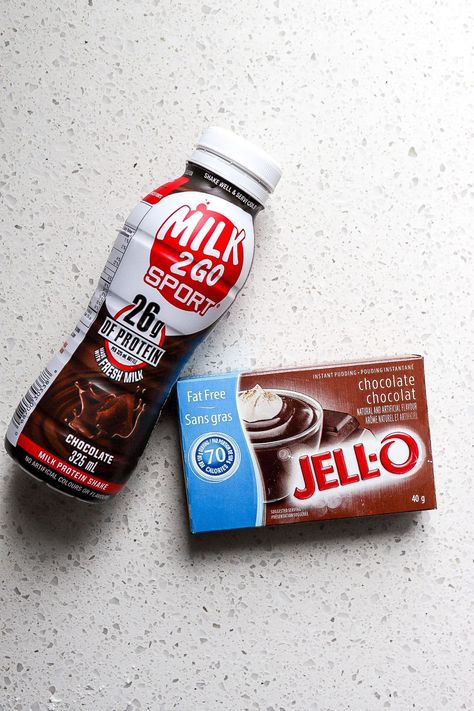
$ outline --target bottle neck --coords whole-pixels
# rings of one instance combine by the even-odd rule
[[[183,184],[182,190],[198,190],[202,192],[214,195],[230,202],[240,207],[254,218],[264,207],[238,185],[233,183],[227,178],[219,173],[195,163],[193,159],[187,161],[185,175],[190,182]]]
[[[225,180],[228,181],[255,200],[259,205],[263,207],[269,195],[267,187],[254,176],[246,171],[240,166],[204,148],[198,147],[190,157],[190,161],[216,174]]]

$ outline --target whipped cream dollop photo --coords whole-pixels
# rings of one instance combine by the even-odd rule
[[[265,420],[269,420],[275,417],[281,412],[283,405],[283,401],[281,397],[273,392],[263,389],[260,385],[256,384],[252,389],[241,392],[238,397],[239,412],[243,420],[250,423]]]

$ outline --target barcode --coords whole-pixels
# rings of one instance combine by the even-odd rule
[[[16,426],[20,427],[28,417],[30,412],[34,407],[37,402],[50,383],[53,376],[53,373],[46,367],[40,374],[21,401],[15,411],[12,420]]]

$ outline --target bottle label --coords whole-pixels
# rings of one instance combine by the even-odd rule
[[[189,355],[215,321],[227,310],[248,276],[254,251],[252,216],[235,203],[199,190],[174,191],[189,179],[181,178],[149,194],[132,212],[117,238],[88,308],[68,340],[35,382],[17,408],[7,434],[9,443],[23,450],[26,467],[45,480],[82,498],[105,498],[120,489],[141,453],[169,391]]]

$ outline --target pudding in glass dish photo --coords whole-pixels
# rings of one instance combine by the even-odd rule
[[[257,384],[253,388],[240,392],[238,396],[239,414],[255,452],[262,478],[265,504],[281,500],[292,493],[292,462],[299,454],[303,446],[317,452],[321,440],[323,417],[323,410],[319,402],[304,394],[282,389],[264,389]]]

